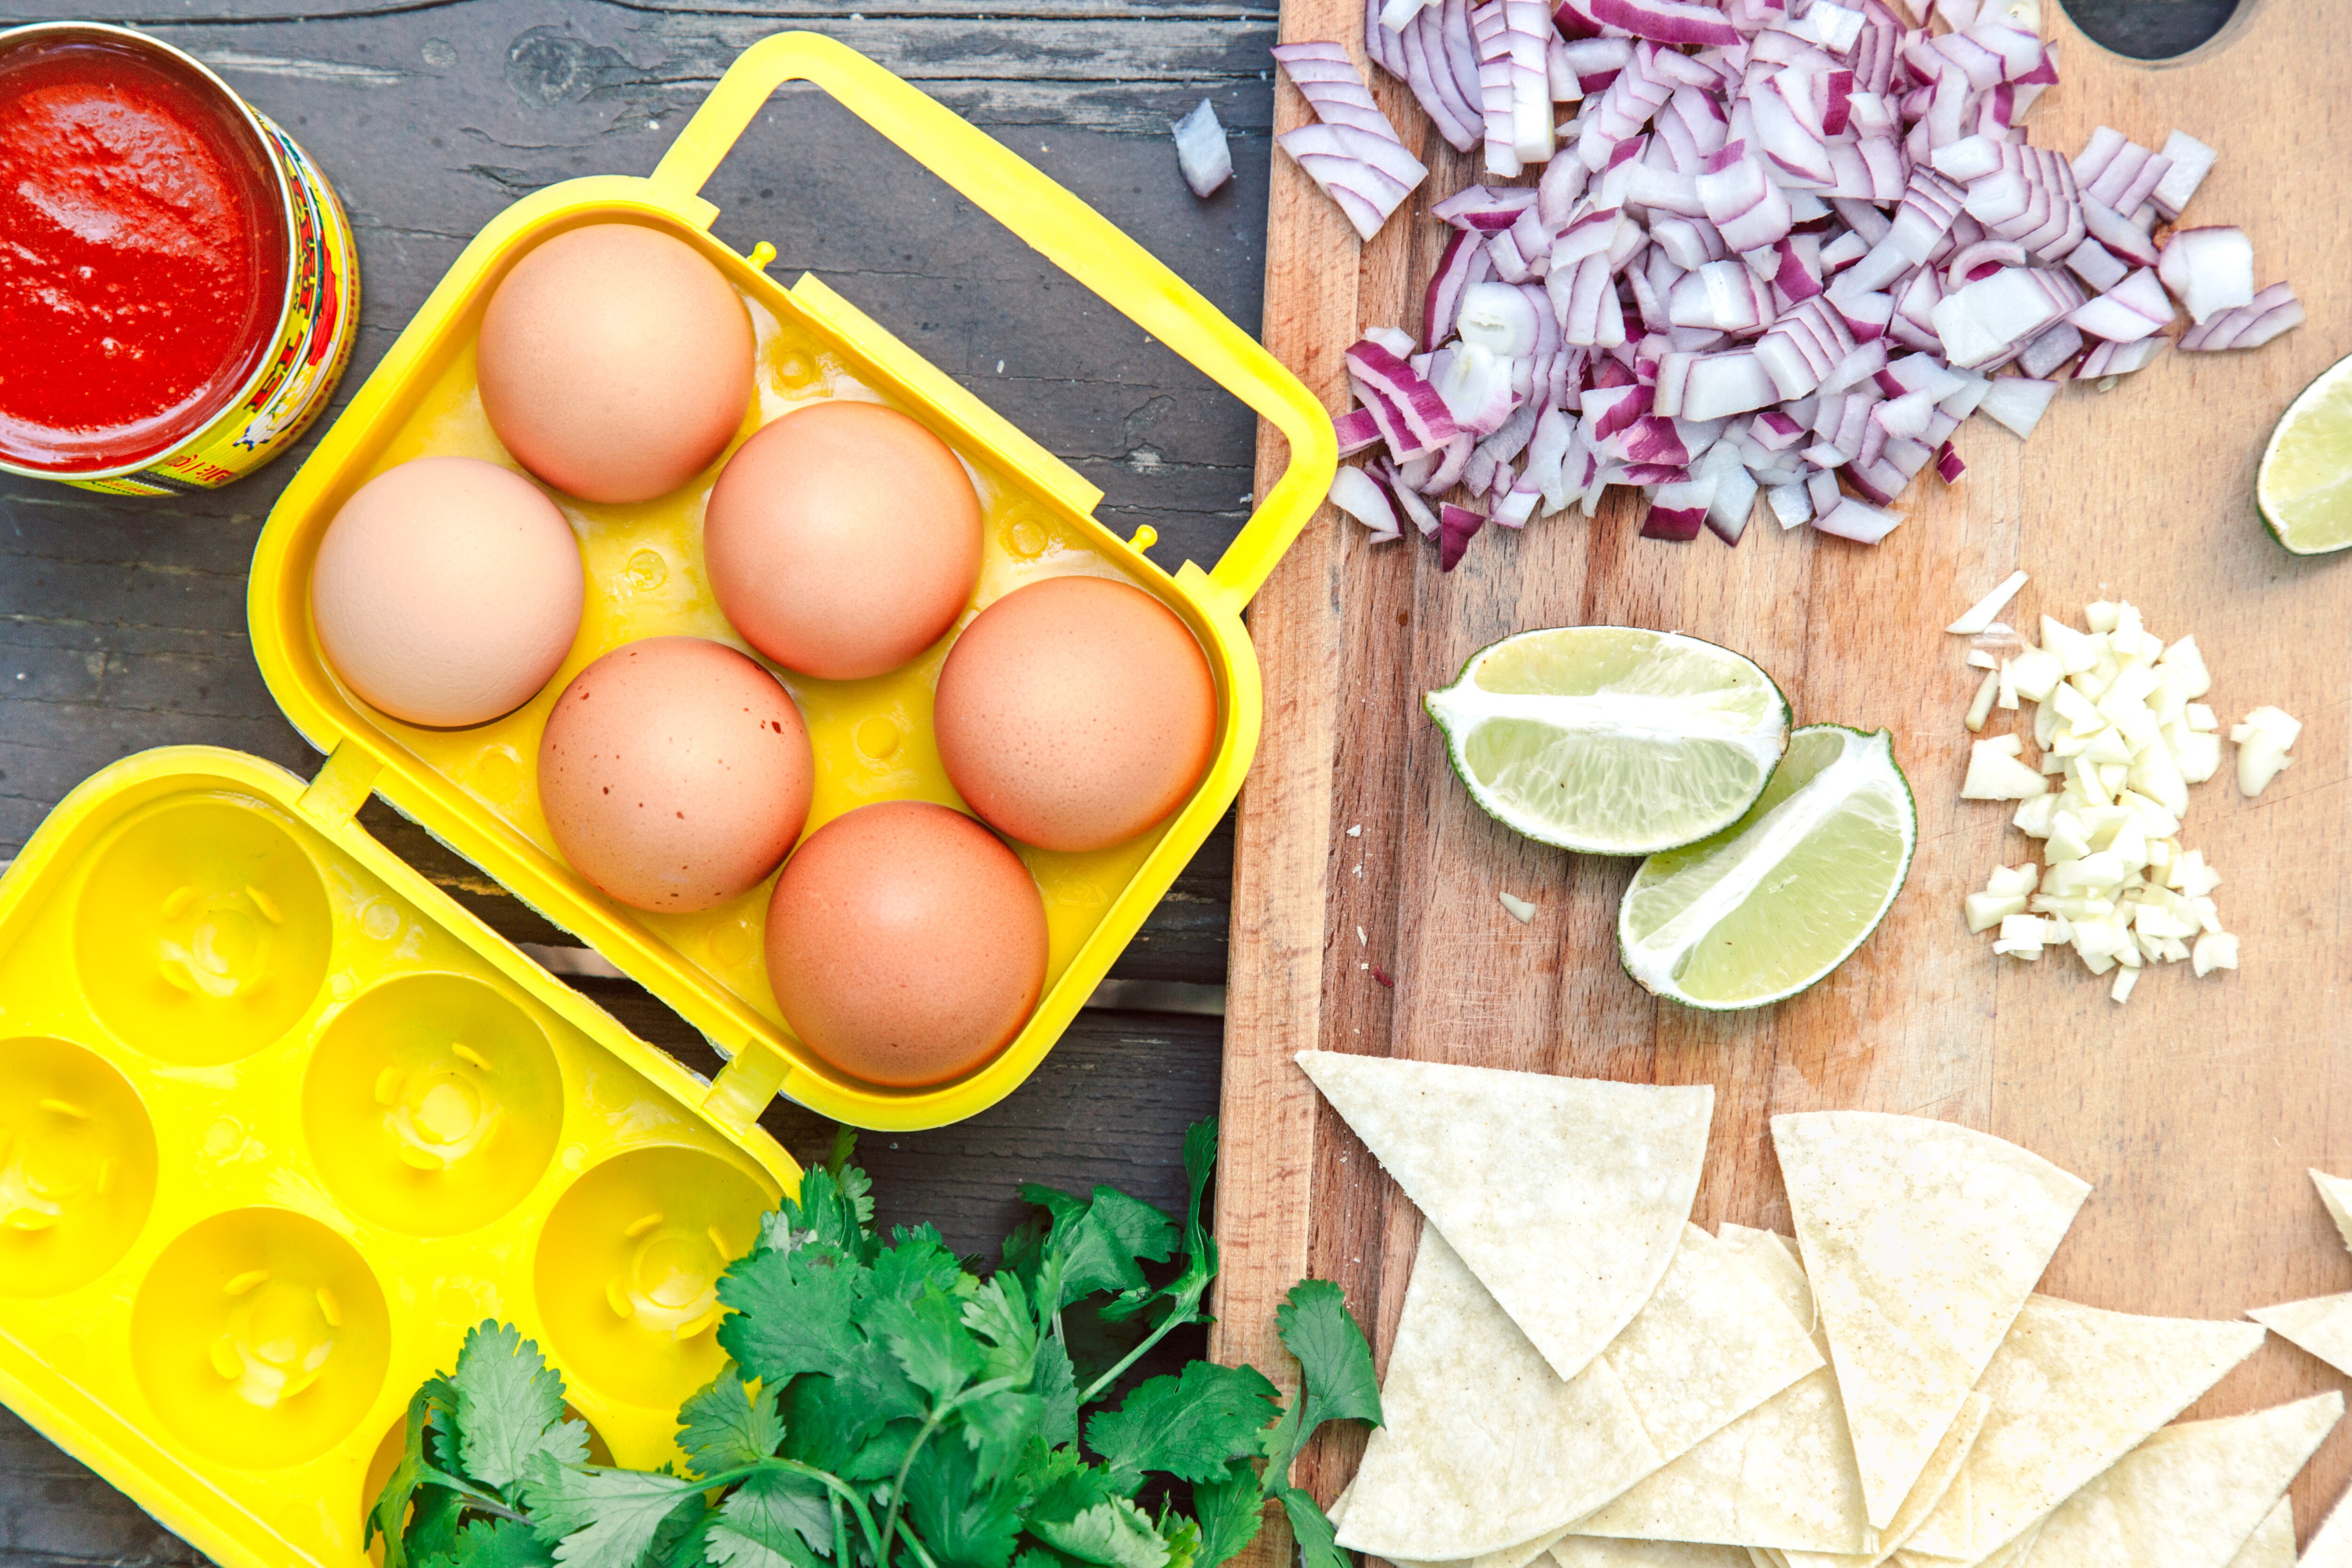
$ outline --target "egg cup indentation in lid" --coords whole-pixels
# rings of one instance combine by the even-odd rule
[[[381,1389],[388,1363],[389,1321],[384,1296],[373,1274],[352,1245],[314,1219],[279,1208],[247,1208],[215,1215],[183,1234],[159,1255],[139,1289],[132,1313],[131,1353],[138,1383],[154,1414],[179,1441],[215,1461],[247,1468],[273,1468],[301,1463],[334,1446],[358,1423]]]
[[[59,1294],[102,1276],[134,1243],[150,1212],[156,1186],[157,1152],[152,1125],[136,1092],[115,1068],[84,1047],[54,1038],[28,1037],[0,1042],[0,1296],[43,1297]]]
[[[544,1031],[522,1008],[483,981],[451,973],[421,973],[391,980],[362,994],[327,1024],[308,1066],[302,1089],[303,1131],[322,1179],[336,1198],[364,1219],[415,1236],[453,1235],[489,1223],[521,1201],[540,1178],[556,1149],[563,1115],[562,1078]]]
[[[591,1168],[557,1201],[540,1240],[534,1262],[534,1286],[551,1357],[569,1377],[633,1404],[667,1408],[710,1380],[726,1361],[714,1331],[722,1315],[715,1287],[726,1266],[753,1247],[769,1199],[749,1173],[714,1153],[665,1145],[631,1151]]]
[[[100,855],[83,886],[74,921],[74,957],[84,991],[100,1019],[127,1044],[153,1058],[194,1067],[240,1060],[279,1037],[307,1012],[322,984],[332,944],[332,919],[319,869],[290,832],[261,803],[223,794],[170,799],[131,819]]]

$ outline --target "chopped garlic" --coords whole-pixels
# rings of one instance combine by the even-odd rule
[[[2238,965],[2238,938],[2234,935],[2219,931],[2210,931],[2199,937],[2194,946],[2191,965],[2194,973],[2200,978],[2217,968],[2236,969]]]
[[[2030,580],[2027,573],[2020,570],[2013,573],[1959,617],[1945,628],[1948,633],[1971,636],[1985,632],[1994,624],[1994,618],[2024,584]]]
[[[1963,800],[2021,800],[2043,794],[2049,785],[2041,773],[2017,760],[2021,742],[2013,735],[1973,742],[1968,774],[1961,792]]]
[[[1531,902],[1518,898],[1507,891],[1500,891],[1497,896],[1509,915],[1520,923],[1527,924],[1531,922],[1537,911],[1537,906]]]
[[[1997,694],[2000,677],[1995,673],[1987,673],[1983,679],[1964,719],[1965,728],[1972,733],[1981,731],[1990,712]]]
[[[1964,911],[1972,931],[1997,930],[1994,952],[2031,962],[2051,946],[2071,946],[2092,973],[2116,973],[2110,994],[2119,1003],[2128,998],[2145,964],[2187,961],[2199,974],[2235,964],[2237,938],[2223,929],[2212,893],[2221,879],[2179,836],[2191,785],[2209,780],[2221,766],[2221,733],[2211,708],[2198,700],[2211,689],[2211,676],[2191,636],[2167,645],[2129,603],[2102,601],[2086,611],[2087,633],[2043,616],[2040,641],[1992,663],[1972,658],[1971,667],[1990,670],[1968,712],[1968,728],[1980,731],[1993,707],[2031,702],[2038,769],[2029,765],[2018,734],[1977,741],[1972,746],[1962,798],[2018,801],[2011,821],[2021,833],[2041,842],[2042,864],[1995,868],[1983,891],[1965,894]],[[2302,726],[2277,709],[2264,708],[2234,728],[2242,784],[2253,794],[2283,767]]]
[[[2237,779],[2242,793],[2248,797],[2258,795],[2277,774],[2293,763],[2289,752],[2301,733],[2302,724],[2279,709],[2265,705],[2250,711],[2245,720],[2231,728],[2229,738],[2238,747]]]
[[[2000,661],[1990,652],[1980,647],[1970,651],[1965,658],[1964,662],[1971,668],[1991,670],[1998,668]]]

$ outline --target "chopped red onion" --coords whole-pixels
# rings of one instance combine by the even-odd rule
[[[2233,226],[2175,229],[2160,249],[2157,275],[2189,312],[2193,323],[2202,324],[2219,311],[2250,305],[2253,299],[2253,248],[2243,230]]]
[[[1233,164],[1226,135],[1210,100],[1204,98],[1195,109],[1171,126],[1181,173],[1195,197],[1206,198],[1233,175]]]
[[[2180,337],[2178,346],[2184,352],[2212,352],[2258,347],[2305,321],[2305,312],[2288,285],[2283,282],[2259,291],[2249,304],[2221,312],[2190,329]]]
[[[1360,468],[1344,467],[1337,469],[1328,497],[1331,503],[1365,525],[1370,533],[1370,543],[1383,543],[1401,538],[1402,529],[1391,489]]]
[[[1459,563],[1471,538],[1476,534],[1487,520],[1483,513],[1448,502],[1439,508],[1440,570],[1450,573]]]
[[[1966,471],[1955,433],[1973,412],[2029,434],[2069,375],[2105,385],[2162,354],[2179,299],[2194,321],[2179,346],[2199,353],[2256,346],[2304,319],[2284,285],[2254,295],[2250,243],[2234,228],[2166,231],[2214,163],[2210,148],[2178,131],[2157,152],[2104,127],[2074,159],[2028,143],[2022,121],[2057,74],[2052,49],[1981,0],[1934,0],[1928,24],[1912,28],[1886,0],[1562,0],[1548,17],[1535,0],[1367,0],[1365,54],[1410,86],[1444,139],[1505,176],[1541,163],[1541,179],[1468,187],[1430,209],[1454,229],[1425,292],[1419,344],[1394,331],[1370,332],[1348,356],[1359,407],[1339,423],[1346,451],[1386,446],[1366,471],[1386,510],[1355,493],[1373,530],[1410,516],[1450,568],[1486,520],[1512,529],[1580,503],[1589,516],[1611,483],[1647,489],[1646,537],[1738,539],[1759,496],[1779,520],[1873,543],[1900,521],[1895,500],[1931,467],[1949,485]],[[1309,44],[1278,57],[1322,121],[1284,145],[1368,235],[1422,177],[1336,46]],[[1574,120],[1553,131],[1553,104],[1577,103]],[[1459,484],[1472,500],[1429,506]]]

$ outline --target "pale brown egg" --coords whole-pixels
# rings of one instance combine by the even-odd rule
[[[1028,870],[1010,849],[971,817],[937,805],[902,800],[865,806],[829,822],[799,848],[777,880],[766,921],[766,953],[770,983],[787,1022],[807,1046],[841,1070],[874,1084],[919,1088],[959,1077],[992,1058],[1016,1037],[1042,994],[1048,954],[1047,925],[1041,896]]]
[[[583,669],[558,697],[542,736],[537,770],[542,807],[558,847],[571,866],[608,896],[635,908],[664,912],[706,910],[755,887],[782,860],[804,826],[813,790],[814,761],[805,725],[790,695],[769,671],[738,650],[700,638],[673,636],[625,644]]]
[[[703,538],[709,580],[720,609],[751,646],[787,668],[828,679],[860,679],[886,672],[911,660],[947,632],[975,591],[982,554],[982,508],[970,479],[949,447],[913,419],[877,404],[835,400],[797,408],[761,429],[731,456],[711,491]]]
[[[525,468],[569,495],[599,503],[643,502],[676,489],[718,458],[741,425],[753,390],[754,335],[744,302],[712,264],[684,241],[649,226],[606,222],[562,232],[523,255],[497,287],[484,312],[478,345],[478,377],[484,410],[497,436]]]
[[[575,539],[559,509],[528,479],[488,462],[460,457],[425,457],[399,465],[362,486],[341,508],[321,538],[311,575],[311,618],[327,662],[362,700],[398,720],[421,726],[453,728],[488,723],[529,701],[554,676],[577,636],[584,601],[583,572]]]
[[[1137,836],[1175,811],[1204,776],[1214,754],[1217,701],[1210,667],[1191,630],[1161,602],[1132,585],[1091,576],[1059,576],[1031,584],[996,600],[963,630],[946,659],[937,688],[934,728],[949,780],[982,819],[1014,839],[1055,850],[1096,850]]]

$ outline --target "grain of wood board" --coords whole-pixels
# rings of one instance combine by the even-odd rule
[[[1758,521],[1738,548],[1639,541],[1633,504],[1481,534],[1451,575],[1416,541],[1370,547],[1360,527],[1327,510],[1259,596],[1251,621],[1267,679],[1267,728],[1239,818],[1226,1037],[1219,1355],[1286,1369],[1270,1310],[1302,1275],[1338,1279],[1386,1357],[1420,1220],[1291,1062],[1309,1047],[1657,1083],[1712,1082],[1719,1098],[1697,1221],[1790,1226],[1767,1129],[1774,1112],[1857,1107],[1952,1119],[2020,1142],[2096,1184],[2044,1288],[2106,1309],[2230,1319],[2258,1304],[2352,1289],[2352,1269],[2303,1173],[2352,1169],[2352,1034],[2344,1023],[2352,933],[2352,795],[2345,780],[2352,561],[2292,559],[2262,531],[2250,500],[2262,440],[2293,394],[2352,346],[2351,222],[2335,187],[2352,163],[2352,37],[2311,7],[2256,3],[2204,48],[2159,68],[2105,53],[2051,7],[2063,80],[2034,111],[2033,140],[2072,154],[2100,122],[2154,145],[2177,125],[2222,151],[2189,220],[2245,226],[2264,283],[2289,278],[2309,307],[2309,325],[2252,354],[2166,355],[2109,393],[2069,389],[2028,445],[1979,420],[1960,436],[1966,478],[1914,485],[1903,526],[1874,550]],[[1893,914],[1860,953],[1810,994],[1752,1014],[1708,1016],[1651,1000],[1618,970],[1612,931],[1630,864],[1564,855],[1514,837],[1468,802],[1417,701],[1481,646],[1520,628],[1586,622],[1683,630],[1748,653],[1781,681],[1800,721],[1889,727],[1918,800],[1920,853]],[[2032,965],[1996,959],[1960,919],[1960,897],[2029,849],[2000,806],[1958,802],[1976,676],[1941,626],[2016,566],[2033,573],[2011,621],[2112,595],[2138,604],[2155,630],[2200,637],[2224,720],[2273,701],[2308,722],[2295,767],[2255,801],[2223,778],[2197,790],[2183,837],[2223,870],[2222,916],[2245,940],[2241,971],[2197,981],[2184,965],[2149,974],[2126,1007],[2063,952]],[[1347,406],[1341,353],[1365,326],[1420,324],[1420,289],[1444,232],[1424,209],[1477,176],[1435,137],[1401,84],[1372,72],[1378,100],[1433,169],[1417,197],[1365,247],[1286,158],[1273,173],[1265,341],[1339,412]],[[2323,1364],[2275,1339],[2193,1412],[2231,1414],[2343,1384]],[[2352,1469],[2352,1428],[2333,1436],[2294,1490],[2307,1535]],[[1287,0],[1284,38],[1342,38],[1360,56],[1361,7],[1350,0]],[[1298,1479],[1328,1503],[1352,1470],[1360,1437],[1329,1439],[1302,1460]],[[1278,132],[1307,118],[1287,83],[1276,101]],[[1507,918],[1498,890],[1538,905],[1530,926]],[[1271,1529],[1254,1561],[1275,1563],[1287,1540]]]

